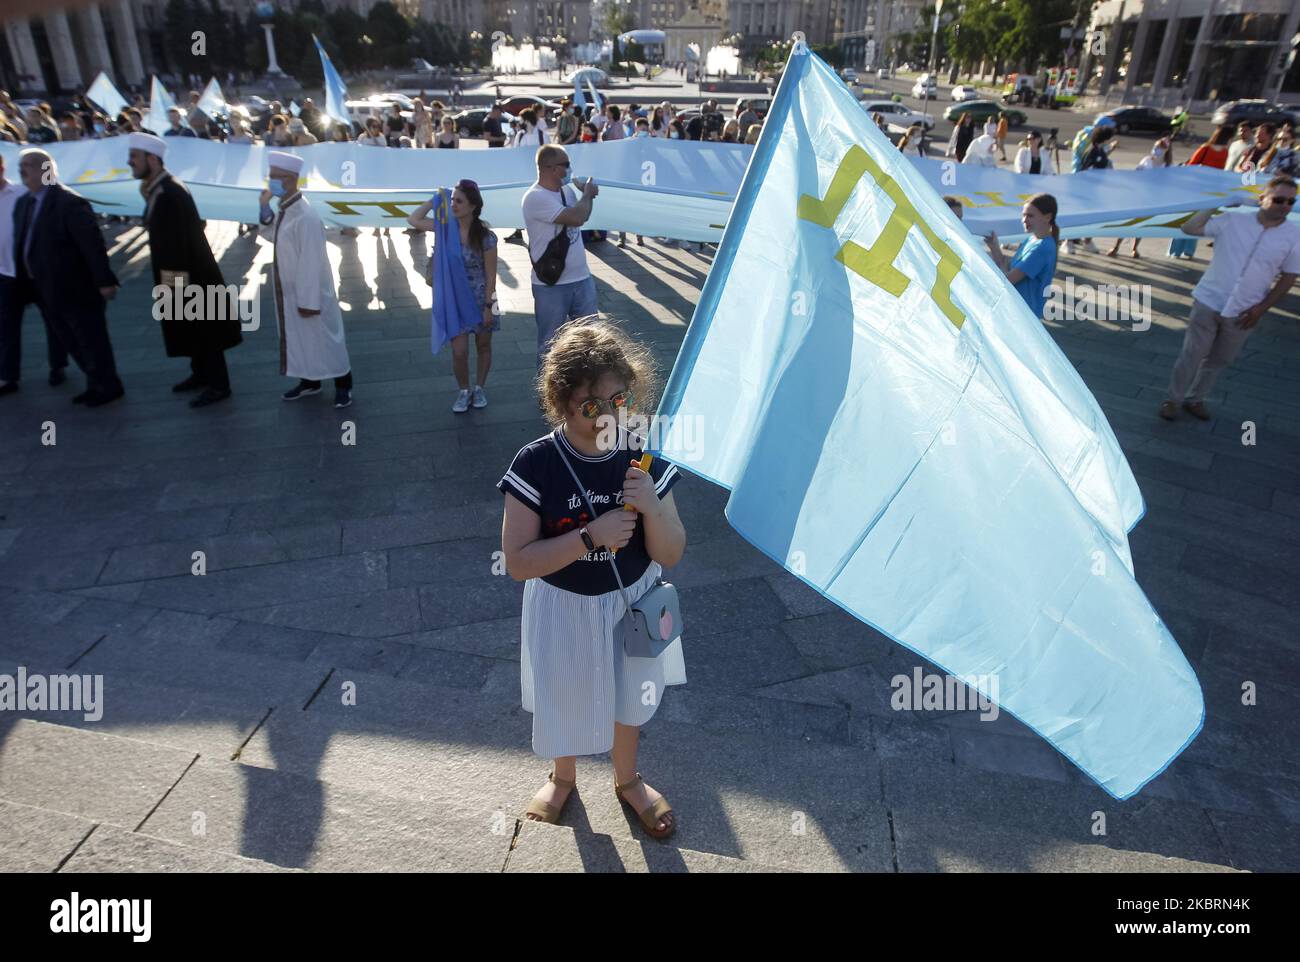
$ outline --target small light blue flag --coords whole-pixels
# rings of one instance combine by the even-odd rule
[[[1096,401],[1044,327],[919,170],[888,142],[829,67],[800,41],[790,56],[659,409],[671,426],[650,437],[649,449],[730,490],[726,518],[750,542],[844,609],[974,688],[1039,733],[1115,798],[1128,798],[1162,771],[1198,734],[1205,714],[1200,686],[1183,653],[1135,581],[1126,535],[1145,510],[1136,481]]]
[[[156,133],[160,135],[169,128],[170,124],[168,116],[168,112],[176,103],[156,76],[151,76],[150,108],[148,121],[146,125]]]
[[[213,77],[209,81],[200,97],[197,106],[207,117],[214,120],[226,117],[230,114],[230,109],[225,99],[217,79]]]
[[[115,117],[130,105],[102,70],[87,90],[85,95],[105,113],[111,117]]]
[[[325,101],[324,113],[334,121],[345,124],[349,122],[346,106],[348,97],[346,87],[341,77],[333,65],[321,42],[313,34],[313,40],[320,55],[324,79]]]

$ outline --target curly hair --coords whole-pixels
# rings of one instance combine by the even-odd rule
[[[569,402],[578,388],[594,386],[604,374],[609,373],[621,378],[636,395],[635,407],[647,410],[659,388],[653,352],[632,337],[612,320],[599,313],[566,322],[558,331],[538,373],[536,387],[545,418],[553,426],[560,426],[567,419]]]

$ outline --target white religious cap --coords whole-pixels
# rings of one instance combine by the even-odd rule
[[[161,138],[147,133],[133,132],[128,137],[128,149],[138,149],[154,155],[160,158],[164,158],[167,150],[167,143]]]
[[[295,173],[299,173],[303,165],[303,158],[294,154],[282,151],[269,151],[267,155],[268,166]]]

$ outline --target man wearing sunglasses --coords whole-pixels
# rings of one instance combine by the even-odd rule
[[[588,267],[580,229],[591,216],[593,201],[599,190],[591,179],[587,180],[576,198],[571,179],[569,158],[562,146],[545,144],[536,151],[537,180],[523,196],[522,210],[531,259],[535,265],[542,258],[552,240],[562,231],[568,230],[568,248],[565,254],[563,271],[553,283],[545,283],[534,268],[531,278],[538,335],[537,362],[538,366],[557,330],[568,320],[595,314],[598,310],[595,284]]]
[[[1262,317],[1290,290],[1300,272],[1300,226],[1286,218],[1293,211],[1298,189],[1294,179],[1281,174],[1270,180],[1260,196],[1258,210],[1252,215],[1230,212],[1216,214],[1215,208],[1198,212],[1181,226],[1184,234],[1214,238],[1212,261],[1192,293],[1193,301],[1181,353],[1175,364],[1166,400],[1160,405],[1159,415],[1166,420],[1177,419],[1180,407],[1203,421],[1211,417],[1203,402],[1220,372],[1234,361]],[[1229,206],[1242,204],[1236,199]]]

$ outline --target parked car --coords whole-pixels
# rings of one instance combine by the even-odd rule
[[[1151,107],[1121,107],[1105,112],[1102,116],[1112,118],[1118,134],[1123,134],[1133,131],[1149,132],[1161,135],[1169,133],[1172,128],[1172,117],[1165,115]]]
[[[975,87],[968,85],[957,85],[951,89],[951,99],[956,102],[963,102],[981,99],[981,95]]]
[[[851,67],[846,67],[841,70],[840,76],[845,83],[851,85],[856,83],[859,78],[855,69]]]
[[[1028,116],[1021,110],[1010,108],[990,100],[977,100],[954,104],[944,112],[944,118],[955,123],[962,114],[967,113],[971,115],[974,122],[982,123],[991,119],[997,119],[1000,112],[1006,112],[1008,120],[1008,125],[1012,127],[1022,126],[1027,122]]]
[[[860,103],[863,109],[869,114],[878,112],[883,115],[888,123],[906,128],[915,124],[921,125],[927,130],[933,129],[936,117],[912,109],[903,104],[888,100],[877,100],[863,99]]]
[[[489,112],[489,108],[473,108],[451,116],[455,123],[460,137],[478,137],[483,135],[483,124]],[[508,125],[516,119],[514,115],[503,111],[501,117],[503,129],[508,129]]]
[[[883,67],[877,69],[876,74],[877,79],[889,79],[890,75],[889,68]]]
[[[910,94],[915,98],[921,99],[932,98],[937,95],[937,82],[933,74],[927,73],[923,73],[916,81],[913,86]]]
[[[517,95],[498,103],[503,111],[518,116],[525,108],[541,108],[545,119],[549,120],[559,113],[560,106],[558,102],[531,95]]]
[[[1289,121],[1295,124],[1300,117],[1294,108],[1289,108],[1262,100],[1238,100],[1223,104],[1212,114],[1211,121],[1214,125],[1235,125],[1244,121],[1255,125],[1261,123],[1270,123],[1278,126]]]
[[[768,97],[757,97],[755,98],[746,98],[748,105],[756,114],[761,121],[765,117],[771,106],[772,98]]]

